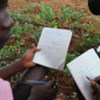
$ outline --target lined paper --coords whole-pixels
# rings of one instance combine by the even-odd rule
[[[44,28],[41,35],[38,45],[37,49],[38,48],[39,48],[43,49],[41,51],[36,53],[34,58],[33,61],[34,62],[38,64],[42,65],[46,67],[55,68],[53,69],[63,70],[65,62],[65,60],[68,48],[71,40],[72,34],[73,33],[69,30],[60,29],[48,28]]]
[[[86,100],[95,100],[95,99],[91,94],[91,90],[90,81],[85,77],[87,76],[91,79],[93,79],[98,76],[100,76],[100,60],[94,49],[92,49],[88,50],[88,51],[84,53],[80,56],[68,64],[67,65],[76,83],[84,96]]]

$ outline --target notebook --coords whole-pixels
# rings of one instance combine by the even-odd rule
[[[85,77],[89,77],[90,79],[94,79],[95,77],[100,76],[100,60],[94,49],[90,49],[84,53],[77,58],[75,59],[71,62],[67,64],[68,68],[70,71],[75,81],[81,92],[85,98],[87,100],[95,100],[95,99],[91,94],[91,90],[90,81]]]
[[[72,34],[73,33],[69,30],[61,29],[48,28],[44,28],[40,37],[40,38],[37,48],[41,48],[42,49],[41,51],[36,53],[34,57],[33,62],[35,62],[36,63],[44,66],[47,67],[59,70],[63,70],[64,68],[65,60],[69,45],[71,40]]]

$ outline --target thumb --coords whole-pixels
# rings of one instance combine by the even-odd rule
[[[43,80],[41,80],[47,82],[49,79],[48,75],[45,75]]]
[[[93,90],[96,94],[100,94],[100,85],[94,81],[91,81],[91,86]]]
[[[39,48],[35,48],[31,50],[33,53],[40,51],[42,50]]]
[[[56,81],[54,80],[49,82],[44,86],[49,87],[50,87],[50,88],[54,86],[56,83]]]

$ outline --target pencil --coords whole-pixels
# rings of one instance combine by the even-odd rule
[[[39,84],[45,85],[47,82],[42,81],[30,80],[26,80],[30,83]],[[57,81],[56,83],[55,81],[55,85],[58,85]]]
[[[86,77],[90,82],[91,80],[87,75]]]

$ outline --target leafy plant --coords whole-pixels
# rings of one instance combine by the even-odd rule
[[[37,15],[35,16],[35,20],[36,22],[47,23],[51,22],[53,17],[55,17],[56,14],[55,13],[52,7],[48,6],[43,3],[41,3],[41,12]]]
[[[95,21],[91,21],[85,22],[84,20],[88,17],[86,13],[82,13],[77,10],[73,7],[64,7],[60,10],[60,14],[59,15],[55,13],[54,9],[51,6],[47,5],[44,3],[39,4],[38,9],[39,7],[40,12],[37,14],[34,13],[36,9],[35,9],[31,3],[31,0],[30,1],[30,2],[28,6],[27,6],[23,9],[18,10],[14,10],[10,11],[10,14],[13,19],[14,19],[15,23],[15,24],[12,29],[13,30],[13,34],[10,40],[13,41],[0,50],[0,61],[1,59],[0,67],[2,67],[2,65],[8,64],[8,63],[13,61],[16,59],[21,57],[26,50],[32,46],[33,42],[33,40],[31,40],[31,37],[36,37],[34,38],[38,41],[41,34],[41,32],[44,27],[48,27],[61,28],[68,29],[72,30],[74,39],[78,38],[80,41],[77,46],[73,48],[73,53],[71,54],[67,53],[66,64],[74,59],[83,52],[90,48],[95,46],[99,43],[100,39],[100,33],[99,35],[97,31],[100,31],[99,27],[98,27],[92,23]],[[67,67],[65,64],[65,68],[64,71],[66,75],[70,76],[70,72],[69,72]],[[55,70],[50,70],[54,73],[55,73]]]

